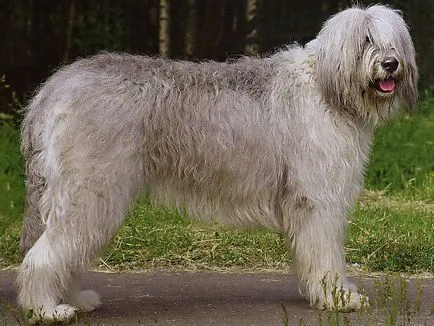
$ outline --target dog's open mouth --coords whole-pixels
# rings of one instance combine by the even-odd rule
[[[390,77],[391,78],[389,78],[382,80],[378,80],[375,84],[377,90],[382,93],[390,93],[394,91],[396,87],[396,83],[394,79]]]

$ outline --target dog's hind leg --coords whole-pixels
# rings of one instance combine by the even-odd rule
[[[31,175],[26,178],[26,187],[27,191],[26,200],[26,214],[23,221],[23,226],[20,241],[20,251],[24,256],[41,235],[45,229],[45,225],[42,218],[39,208],[39,201],[42,195],[44,186],[44,179],[38,175]]]
[[[22,254],[25,255],[41,235],[45,229],[45,225],[40,210],[40,200],[45,190],[46,180],[45,182],[44,172],[43,153],[40,149],[42,146],[40,137],[32,134],[32,128],[29,127],[29,124],[24,124],[22,136],[22,144],[21,149],[26,162],[26,166],[25,170],[26,176],[26,214],[23,221],[23,226],[20,241],[20,249]]]
[[[91,290],[80,291],[74,286],[75,277],[81,273],[108,243],[120,225],[138,188],[138,184],[142,182],[140,164],[131,160],[120,160],[102,165],[87,164],[82,168],[87,170],[73,173],[69,169],[47,184],[47,190],[42,197],[41,202],[48,216],[46,229],[25,257],[18,274],[19,302],[25,311],[33,311],[33,316],[30,321],[68,320],[74,316],[77,309],[87,311],[95,309],[100,302],[97,294]]]
[[[28,251],[19,270],[17,281],[19,290],[18,296],[18,300],[25,312],[29,322],[67,320],[71,318],[75,315],[75,308],[65,304],[60,304],[66,290],[69,286],[72,266],[71,254],[64,250],[69,251],[68,240],[69,235],[61,231],[56,234],[50,229],[46,229],[36,242],[34,246]]]

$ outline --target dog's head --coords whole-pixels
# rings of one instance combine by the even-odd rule
[[[350,110],[361,117],[370,120],[375,123],[379,120],[387,120],[405,101],[411,111],[418,96],[417,91],[418,74],[415,59],[415,50],[407,27],[399,12],[381,5],[377,5],[364,9],[356,7],[342,11],[329,19],[325,24],[315,40],[308,46],[316,57],[316,72],[317,80],[326,101],[340,109]]]

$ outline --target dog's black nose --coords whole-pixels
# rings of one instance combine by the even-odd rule
[[[382,61],[381,65],[384,69],[390,73],[392,73],[397,70],[399,64],[398,60],[394,57],[387,57]]]

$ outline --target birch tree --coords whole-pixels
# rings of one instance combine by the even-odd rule
[[[188,6],[187,27],[185,41],[185,56],[190,59],[195,53],[196,49],[197,35],[197,9],[195,0],[188,0]]]
[[[66,38],[63,59],[64,62],[68,61],[70,56],[70,51],[73,39],[73,31],[75,16],[76,7],[75,0],[70,0],[69,5],[68,18],[66,30]]]
[[[247,0],[246,7],[246,16],[245,14],[247,28],[246,43],[244,50],[245,54],[250,55],[257,55],[259,48],[257,42],[257,29],[255,19],[256,21],[257,7],[257,0]]]
[[[160,0],[159,3],[159,52],[160,56],[166,58],[169,56],[170,46],[170,0]]]

